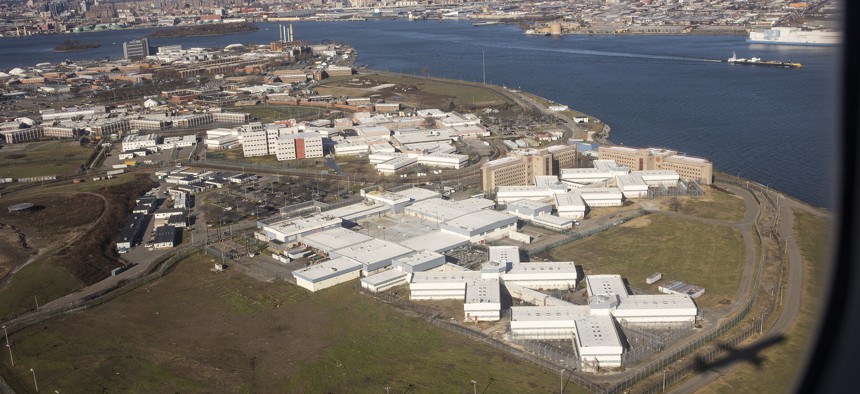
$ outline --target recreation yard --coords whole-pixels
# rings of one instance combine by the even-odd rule
[[[573,261],[582,265],[585,274],[618,274],[627,279],[632,287],[651,293],[657,293],[660,282],[650,285],[645,283],[646,278],[656,272],[662,272],[664,280],[677,280],[705,288],[707,293],[695,300],[698,306],[706,308],[729,304],[737,293],[745,259],[743,237],[735,227],[708,224],[695,220],[654,213],[637,218],[612,228],[596,236],[587,237],[551,250],[549,254],[551,261]]]

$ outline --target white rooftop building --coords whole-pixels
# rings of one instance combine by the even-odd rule
[[[342,218],[327,215],[315,215],[310,217],[286,219],[262,226],[261,231],[268,240],[286,243],[297,241],[299,237],[308,235],[317,232],[328,230],[342,226]]]
[[[362,265],[351,259],[342,257],[330,260],[304,268],[299,270],[293,271],[293,275],[296,279],[298,285],[313,292],[327,288],[359,277]]]
[[[377,239],[372,239],[367,241],[332,251],[329,256],[336,257],[348,257],[362,264],[362,272],[366,277],[392,264],[393,259],[412,253],[413,250],[405,247],[393,242]]]
[[[312,248],[328,253],[334,250],[343,248],[371,240],[372,237],[341,227],[337,227],[331,229],[299,236],[298,241]]]

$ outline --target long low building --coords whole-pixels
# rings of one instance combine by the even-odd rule
[[[292,273],[296,280],[298,285],[313,292],[317,291],[342,283],[359,278],[362,264],[349,258],[344,257],[340,257],[294,271]]]
[[[331,251],[330,257],[348,257],[362,264],[362,275],[368,276],[387,267],[392,264],[393,259],[415,252],[413,250],[396,243],[375,238],[370,240],[343,248]]]
[[[513,216],[500,212],[487,210],[471,213],[448,221],[439,225],[442,231],[456,234],[469,238],[471,242],[481,242],[487,240],[499,239],[505,237],[509,232],[517,230],[517,218]]]
[[[361,284],[363,288],[375,293],[381,292],[400,285],[408,283],[410,274],[406,272],[396,269],[389,269],[361,279]]]
[[[573,262],[521,262],[523,263],[513,264],[511,268],[503,274],[505,283],[514,283],[526,287],[534,289],[566,289],[575,287],[578,279],[578,275],[576,267]]]

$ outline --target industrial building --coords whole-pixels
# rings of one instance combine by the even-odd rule
[[[176,245],[177,235],[177,229],[173,226],[168,225],[155,228],[155,235],[153,243],[153,247],[156,249],[168,249],[172,248]]]
[[[125,253],[133,247],[140,243],[142,233],[145,229],[145,214],[132,213],[129,217],[116,243],[116,248],[119,253]]]
[[[298,285],[313,292],[355,279],[359,277],[362,264],[356,261],[346,257],[340,257],[313,265],[303,269],[297,270],[292,273],[295,278]]]

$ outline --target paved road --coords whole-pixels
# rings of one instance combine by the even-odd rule
[[[803,279],[803,262],[800,249],[796,242],[793,229],[794,223],[793,209],[800,209],[822,217],[829,217],[828,214],[792,199],[784,197],[773,191],[767,191],[774,201],[779,201],[779,210],[781,219],[778,226],[778,232],[785,243],[785,247],[788,255],[788,277],[784,286],[783,308],[775,323],[770,327],[766,333],[750,346],[764,342],[769,342],[786,334],[792,326],[800,311]],[[689,393],[694,392],[724,375],[729,373],[731,369],[744,361],[743,359],[738,359],[694,376],[673,389],[672,393]],[[798,363],[798,370],[803,366]]]

